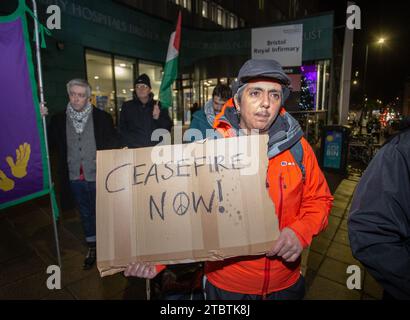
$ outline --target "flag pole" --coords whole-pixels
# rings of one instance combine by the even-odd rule
[[[52,180],[50,163],[49,150],[47,136],[47,132],[46,121],[45,116],[42,116],[42,120],[47,161],[49,184],[49,190],[52,212],[52,216],[54,233],[56,246],[58,265],[62,267],[60,250],[59,243],[58,233],[56,220],[55,209],[54,205],[52,203],[53,182]],[[44,99],[43,82],[41,64],[41,58],[40,45],[38,20],[36,0],[32,0],[33,11],[35,19],[34,18],[35,35],[36,43],[35,41],[36,55],[37,65],[38,85],[40,93],[40,101],[41,105],[44,105]]]

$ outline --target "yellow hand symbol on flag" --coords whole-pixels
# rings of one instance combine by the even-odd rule
[[[16,149],[16,161],[14,162],[13,158],[10,156],[6,158],[6,160],[9,165],[11,170],[14,177],[18,178],[22,178],[26,176],[27,174],[27,165],[30,158],[31,148],[29,144],[27,143],[22,144],[24,145],[20,145],[18,149]]]
[[[0,172],[0,189],[4,191],[9,191],[13,189],[15,184],[13,180],[9,179],[1,169]]]

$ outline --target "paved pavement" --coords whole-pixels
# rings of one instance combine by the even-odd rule
[[[332,190],[335,200],[329,219],[329,224],[325,231],[316,237],[312,243],[308,259],[308,268],[306,273],[307,287],[307,291],[305,299],[310,300],[322,299],[337,300],[368,300],[381,299],[383,291],[379,285],[360,263],[352,255],[349,243],[347,228],[347,220],[353,193],[359,179],[357,176],[351,176],[347,179],[344,179],[337,187],[335,191]],[[356,265],[360,267],[361,273],[361,290],[348,290],[346,283],[347,279],[351,275],[346,272],[349,265]]]
[[[62,258],[62,290],[47,290],[46,282],[48,277],[46,270],[49,265],[56,264],[56,257],[50,206],[47,196],[0,212],[0,299],[146,299],[145,280],[125,277],[121,274],[100,278],[96,267],[87,271],[82,271],[82,264],[86,250],[78,214],[75,210],[63,212],[59,225],[59,235]],[[338,175],[326,174],[329,184],[335,196],[335,201],[327,229],[313,241],[309,255],[306,275],[307,289],[306,299],[380,299],[383,292],[376,282],[352,256],[347,235],[347,214],[358,178],[352,177],[342,180]],[[349,265],[359,265],[362,271],[362,290],[349,290],[346,286],[347,275],[346,270]]]

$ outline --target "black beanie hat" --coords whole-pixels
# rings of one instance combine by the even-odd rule
[[[151,88],[150,78],[149,78],[147,74],[143,73],[145,74],[141,74],[136,80],[134,84],[134,86],[138,84],[144,84]]]

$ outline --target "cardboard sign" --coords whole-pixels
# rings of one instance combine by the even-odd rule
[[[97,151],[97,265],[101,276],[113,274],[124,270],[129,263],[136,261],[170,264],[223,259],[235,256],[263,254],[271,249],[279,234],[277,217],[266,187],[267,157],[267,136],[252,135],[234,138],[212,140],[180,145],[157,146],[149,148]]]

